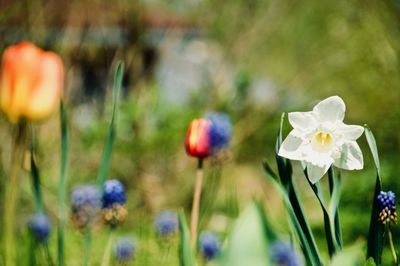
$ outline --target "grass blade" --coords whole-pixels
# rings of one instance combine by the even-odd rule
[[[378,221],[379,210],[379,206],[378,202],[377,197],[382,189],[382,186],[380,174],[380,165],[377,146],[374,136],[372,132],[366,124],[365,127],[365,135],[375,164],[376,170],[376,181],[372,208],[370,222],[367,247],[367,259],[372,257],[377,265],[381,265],[381,258],[384,242],[384,235],[385,229],[383,224]]]
[[[110,164],[113,145],[115,140],[116,132],[116,124],[118,100],[122,84],[122,79],[123,75],[124,65],[121,61],[117,65],[114,77],[113,90],[112,110],[112,114],[111,121],[109,126],[108,133],[105,143],[99,170],[97,180],[101,192],[108,172]]]
[[[68,122],[66,110],[63,102],[61,102],[60,109],[61,133],[61,162],[60,171],[59,194],[59,214],[58,237],[58,250],[57,248],[58,256],[58,265],[61,266],[65,265],[64,260],[64,233],[66,205],[66,196],[67,174],[68,159],[69,147],[69,143]]]
[[[179,249],[180,265],[183,266],[194,266],[195,264],[195,260],[192,249],[191,244],[189,231],[184,213],[182,210],[179,214],[180,241]]]

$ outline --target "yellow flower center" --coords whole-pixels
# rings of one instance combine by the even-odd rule
[[[317,132],[314,136],[311,142],[312,147],[317,151],[320,152],[326,152],[330,151],[334,144],[334,140],[331,134],[330,133],[322,132]]]

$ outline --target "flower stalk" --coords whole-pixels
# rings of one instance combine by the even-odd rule
[[[191,218],[191,226],[190,230],[191,236],[191,240],[192,248],[195,248],[196,244],[197,236],[197,230],[199,218],[199,214],[200,202],[202,186],[204,174],[203,167],[203,159],[199,157],[198,161],[198,165],[196,174],[195,187],[193,200]]]
[[[15,242],[15,222],[19,185],[19,176],[25,150],[27,137],[27,125],[26,121],[20,121],[16,127],[16,131],[14,135],[11,160],[11,164],[8,177],[6,184],[4,203],[4,214],[4,221],[3,230],[4,238],[3,238],[5,265],[10,266],[16,265]]]
[[[105,250],[103,255],[102,260],[101,266],[107,266],[110,264],[111,256],[112,245],[114,241],[115,235],[115,229],[111,228],[110,233]]]
[[[388,239],[390,247],[391,252],[393,259],[394,265],[399,265],[397,254],[394,246],[392,233],[390,227],[390,223],[388,226]]]

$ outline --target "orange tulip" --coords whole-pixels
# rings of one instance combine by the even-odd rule
[[[198,119],[194,119],[191,123],[189,127],[185,143],[187,153],[191,156],[199,158],[204,158],[210,155],[211,150],[210,143],[210,138],[209,134],[211,123],[209,120],[202,118]]]
[[[61,58],[56,54],[52,52],[47,52],[42,50],[31,43],[27,42],[23,42],[18,44],[8,47],[3,54],[0,76],[0,108],[8,117],[11,122],[16,123],[22,118],[32,121],[42,120],[47,118],[56,111],[59,106],[64,86],[64,68]]]

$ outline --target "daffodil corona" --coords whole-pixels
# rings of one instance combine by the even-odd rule
[[[362,126],[354,125],[348,125],[344,123],[345,105],[342,99],[337,96],[332,96],[322,101],[315,106],[312,111],[306,112],[297,112],[289,113],[289,121],[293,128],[282,144],[280,149],[278,155],[293,160],[300,160],[305,162],[309,179],[313,183],[318,182],[328,170],[332,164],[339,168],[348,170],[363,169],[363,158],[362,153],[356,141],[363,133],[364,129]]]

